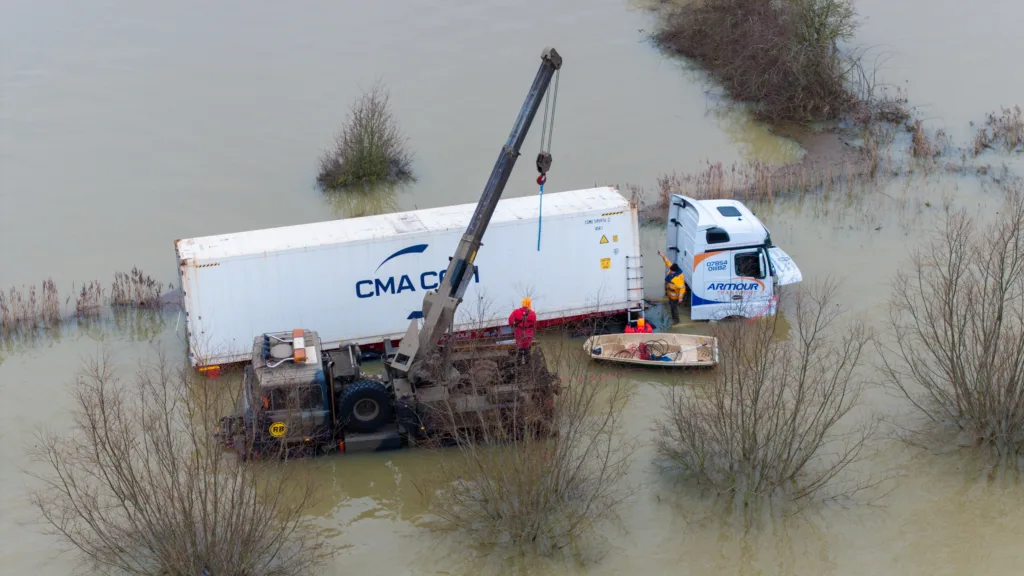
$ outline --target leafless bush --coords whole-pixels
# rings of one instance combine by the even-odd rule
[[[134,266],[130,273],[116,272],[110,293],[110,301],[112,306],[119,307],[150,308],[156,308],[160,306],[161,290],[161,285]]]
[[[336,140],[335,148],[321,157],[321,169],[317,180],[325,189],[337,189],[399,181],[411,178],[411,168],[412,156],[407,147],[407,140],[402,134],[390,109],[388,89],[378,82],[368,92],[364,92],[351,108],[349,117]]]
[[[756,115],[769,122],[790,121],[802,122],[835,118],[854,103],[855,97],[848,88],[848,66],[839,55],[836,42],[850,38],[855,28],[853,7],[847,0],[702,0],[687,3],[667,15],[656,38],[661,45],[696,61],[711,73],[737,100],[756,103]]]
[[[75,307],[75,316],[80,318],[85,317],[95,316],[99,314],[102,308],[104,299],[102,285],[97,281],[92,281],[84,284],[76,298]]]
[[[811,291],[799,291],[795,300],[795,335],[784,341],[778,332],[779,314],[755,321],[723,322],[713,326],[722,354],[720,365],[704,397],[673,385],[666,394],[667,412],[658,422],[658,453],[680,465],[685,474],[722,492],[746,501],[755,496],[784,496],[798,500],[819,492],[857,459],[873,427],[865,422],[842,432],[838,423],[854,409],[861,387],[855,373],[869,337],[865,327],[855,321],[851,326],[840,322],[834,285],[829,282]]]
[[[431,491],[418,484],[444,529],[465,531],[481,543],[507,542],[516,549],[545,554],[576,546],[600,521],[610,518],[631,489],[623,484],[633,443],[620,435],[621,411],[629,396],[628,383],[617,377],[606,379],[588,369],[584,355],[564,349],[552,363],[560,372],[561,388],[551,404],[542,397],[506,399],[502,410],[475,411],[470,417],[459,413],[455,398],[443,407],[440,416],[447,428],[447,439],[454,445],[448,458],[439,459],[437,476],[429,485],[441,487]],[[483,357],[467,375],[478,393],[493,396],[495,373]],[[514,376],[518,385],[533,379],[543,357],[535,349],[533,363]]]
[[[992,447],[1002,454],[1024,452],[1024,194],[1018,185],[1008,190],[1007,203],[994,222],[978,223],[963,210],[950,213],[943,228],[929,244],[913,253],[908,271],[901,271],[896,278],[891,305],[892,342],[883,348],[885,381],[942,430],[955,430],[972,443]]]
[[[156,366],[142,368],[130,383],[116,378],[108,359],[89,362],[77,378],[73,392],[77,405],[68,431],[41,433],[33,452],[43,471],[32,474],[43,483],[30,497],[48,525],[48,531],[81,556],[84,565],[98,572],[148,575],[187,574],[192,575],[311,574],[322,556],[317,535],[305,523],[302,516],[312,506],[312,484],[281,466],[264,469],[236,463],[234,458],[224,456],[212,437],[216,424],[215,412],[222,407],[224,386],[190,381],[186,370],[174,371],[162,359]]]
[[[1000,113],[991,112],[987,114],[985,122],[978,130],[975,136],[973,146],[973,152],[976,156],[989,149],[993,149],[998,147],[1007,152],[1019,152],[1024,150],[1024,115],[1019,105],[1012,108],[1001,108]]]

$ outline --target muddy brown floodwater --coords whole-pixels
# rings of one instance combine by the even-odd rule
[[[727,163],[744,158],[781,162],[799,157],[798,147],[706,97],[703,76],[659,54],[643,38],[653,24],[646,12],[620,0],[477,2],[448,6],[417,0],[401,3],[183,1],[166,3],[5,0],[0,9],[0,288],[53,277],[66,294],[71,284],[138,266],[165,282],[174,278],[172,241],[176,238],[475,200],[518,109],[543,45],[555,45],[565,58],[549,188],[572,189],[607,183],[652,185],[659,173],[694,170],[706,159]],[[881,438],[852,474],[888,478],[877,506],[812,506],[796,518],[713,514],[704,496],[658,471],[652,447],[652,420],[662,407],[661,386],[676,382],[657,372],[637,372],[625,431],[642,440],[627,480],[639,489],[622,510],[620,523],[603,526],[582,562],[510,559],[452,536],[432,537],[413,479],[432,470],[435,455],[414,451],[328,458],[299,463],[323,483],[322,500],[312,514],[338,552],[325,574],[473,574],[517,568],[538,574],[1019,574],[1024,563],[1024,488],[1015,474],[996,474],[965,451],[923,455]],[[7,574],[67,575],[75,562],[34,526],[25,448],[38,426],[63,427],[72,402],[65,390],[82,358],[109,349],[126,370],[158,349],[183,354],[180,319],[171,314],[121,316],[93,326],[66,328],[54,337],[0,343],[0,562]],[[995,205],[997,195],[967,178],[914,178],[880,187],[754,206],[781,245],[796,259],[808,281],[836,276],[845,306],[882,328],[889,283],[921,236],[942,218],[944,200],[985,213]],[[967,135],[961,124],[1024,94],[1021,75],[998,72],[1013,69],[1022,40],[1010,26],[1024,17],[1022,5],[989,1],[960,6],[874,0],[857,5],[867,18],[857,42],[894,48],[885,79],[909,84],[911,101],[932,106],[956,135]],[[373,199],[323,196],[312,187],[317,159],[345,115],[347,103],[379,77],[389,83],[396,112],[416,153],[416,184]],[[881,414],[900,417],[902,403],[870,388],[863,403]],[[531,169],[519,167],[505,194],[534,194]],[[643,248],[650,260],[664,241],[660,228],[644,229]],[[699,388],[705,381],[688,375],[681,384]],[[653,292],[660,286],[654,273],[646,283]],[[679,330],[706,330],[706,325],[682,325]],[[534,132],[524,150],[539,145]]]

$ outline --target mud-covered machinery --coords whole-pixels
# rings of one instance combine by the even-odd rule
[[[474,259],[483,245],[484,234],[514,166],[528,130],[563,60],[553,48],[546,48],[541,55],[542,62],[510,134],[501,151],[468,226],[437,289],[425,294],[422,312],[423,323],[413,319],[397,351],[385,342],[384,374],[379,380],[362,376],[358,348],[352,345],[324,353],[317,332],[301,329],[280,333],[268,333],[254,339],[252,363],[245,370],[242,394],[234,415],[223,418],[219,436],[243,457],[274,451],[278,453],[392,449],[426,437],[456,433],[460,429],[480,426],[480,413],[505,413],[526,406],[538,407],[543,414],[553,405],[559,379],[549,371],[540,349],[534,349],[525,365],[518,362],[514,342],[474,341],[465,344],[447,340],[457,309],[472,278]],[[542,134],[542,150],[535,161],[542,183],[551,164],[550,150],[544,150]]]

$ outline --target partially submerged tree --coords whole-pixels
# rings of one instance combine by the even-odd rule
[[[883,372],[887,383],[939,428],[959,432],[962,441],[991,447],[1003,454],[1024,453],[1024,192],[1014,183],[1008,191],[1005,205],[992,222],[979,223],[962,210],[950,213],[942,230],[924,247],[913,252],[910,266],[898,273],[891,302],[892,340],[882,348],[884,361]]]
[[[713,326],[721,351],[720,364],[706,390],[699,394],[680,386],[671,386],[666,394],[667,410],[658,423],[657,449],[661,455],[678,464],[684,473],[722,493],[731,494],[746,502],[753,496],[781,496],[801,500],[822,490],[858,457],[873,428],[869,423],[853,423],[845,429],[839,424],[854,408],[862,385],[855,374],[869,336],[862,324],[841,322],[833,283],[796,293],[792,333],[787,340],[780,333],[781,314],[752,321],[724,321]]]
[[[377,83],[368,91],[363,93],[351,107],[349,116],[336,140],[335,148],[321,157],[321,169],[317,180],[324,189],[339,189],[402,181],[412,177],[411,167],[412,155],[407,146],[407,140],[403,135],[390,109],[389,92],[383,84]]]
[[[445,454],[438,460],[437,477],[416,482],[443,529],[463,531],[483,544],[509,543],[514,550],[548,554],[576,545],[601,521],[614,517],[617,507],[632,491],[624,482],[634,443],[623,436],[620,427],[623,407],[630,395],[630,387],[623,379],[593,371],[580,351],[563,346],[550,355],[551,366],[558,366],[560,388],[556,397],[522,401],[510,396],[501,410],[474,412],[471,423],[461,421],[454,404],[435,416],[446,422]],[[484,358],[464,378],[466,386],[480,394],[502,393],[491,387],[497,375],[487,369],[488,360]],[[533,363],[518,369],[512,383],[547,377],[540,368],[544,356],[535,348]]]
[[[79,551],[83,565],[100,572],[145,575],[282,575],[311,573],[325,555],[319,548],[319,538],[307,525],[303,515],[314,504],[312,484],[284,467],[241,465],[230,455],[224,455],[212,436],[225,401],[223,382],[192,382],[186,369],[172,370],[162,358],[157,366],[142,368],[132,381],[117,379],[108,358],[89,362],[77,378],[73,392],[77,404],[70,427],[62,432],[42,432],[33,453],[42,469],[32,473],[43,483],[30,497],[53,533],[70,549]]]
[[[772,122],[787,121],[803,122],[835,118],[854,102],[855,98],[848,85],[851,66],[840,55],[837,44],[851,37],[855,28],[854,11],[849,0],[699,0],[685,3],[668,13],[656,38],[661,45],[694,60],[710,72],[736,100],[754,103],[758,117]]]

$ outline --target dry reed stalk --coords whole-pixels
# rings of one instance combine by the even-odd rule
[[[60,306],[58,293],[53,278],[49,278],[42,283],[42,300],[40,313],[43,323],[52,327],[60,324],[61,317]]]

